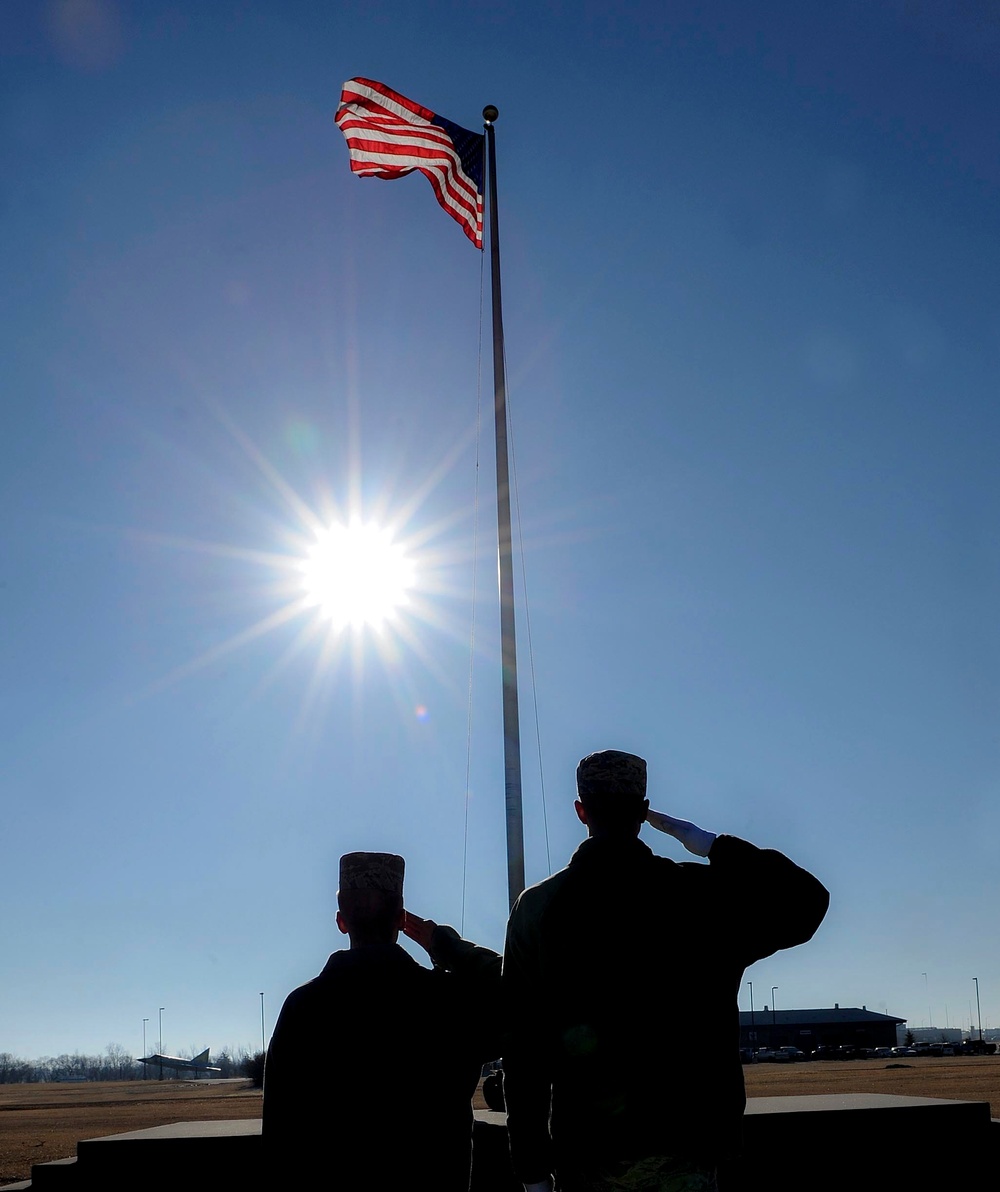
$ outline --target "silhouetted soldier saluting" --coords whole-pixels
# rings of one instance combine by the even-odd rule
[[[775,951],[809,940],[826,913],[829,897],[822,884],[783,855],[648,809],[645,760],[611,750],[589,755],[578,764],[576,812],[590,834],[563,870],[521,893],[508,924],[502,983],[513,1032],[504,1052],[504,1080],[512,1161],[527,1188],[552,1188],[552,1172],[564,1192],[606,1192],[629,1189],[668,1192],[707,1192],[715,1187],[718,1161],[738,1151],[745,1097],[740,1059],[737,997],[745,967]],[[656,856],[637,838],[644,821],[674,837],[709,864],[678,863]]]
[[[282,1007],[266,1057],[262,1132],[270,1176],[301,1187],[338,1186],[387,1190],[415,1186],[419,1173],[444,1192],[468,1192],[473,1120],[471,1102],[483,1063],[499,1052],[496,1033],[500,956],[460,938],[454,930],[403,911],[404,858],[382,853],[350,853],[341,858],[337,924],[350,938],[350,949],[334,952],[320,975],[291,993]],[[435,967],[429,970],[417,964],[396,942],[400,929],[427,950]],[[404,1077],[413,1096],[399,1097]]]

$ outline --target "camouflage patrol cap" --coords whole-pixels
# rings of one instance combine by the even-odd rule
[[[646,797],[646,761],[636,755],[616,750],[603,750],[584,757],[577,766],[577,787],[580,800],[585,804],[596,798],[603,800],[612,797],[630,801],[641,802]]]
[[[402,897],[405,862],[403,857],[394,854],[371,852],[354,852],[343,855],[340,860],[340,891],[376,890]]]

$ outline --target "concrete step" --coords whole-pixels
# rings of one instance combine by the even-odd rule
[[[75,1156],[69,1158],[33,1165],[30,1186],[32,1190],[54,1188],[58,1189],[79,1187],[76,1181],[78,1160]]]

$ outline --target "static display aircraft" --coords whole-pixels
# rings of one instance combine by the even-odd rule
[[[160,1070],[167,1069],[178,1072],[185,1071],[192,1071],[196,1073],[221,1073],[222,1069],[209,1064],[209,1049],[207,1048],[192,1059],[156,1054],[145,1058],[141,1058],[138,1062],[156,1067]]]

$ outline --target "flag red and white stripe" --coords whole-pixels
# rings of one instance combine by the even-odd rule
[[[335,120],[347,140],[352,171],[362,176],[394,179],[418,170],[427,177],[441,206],[461,225],[469,239],[481,250],[483,245],[482,160],[484,136],[468,131],[375,81],[356,77],[345,82]]]

